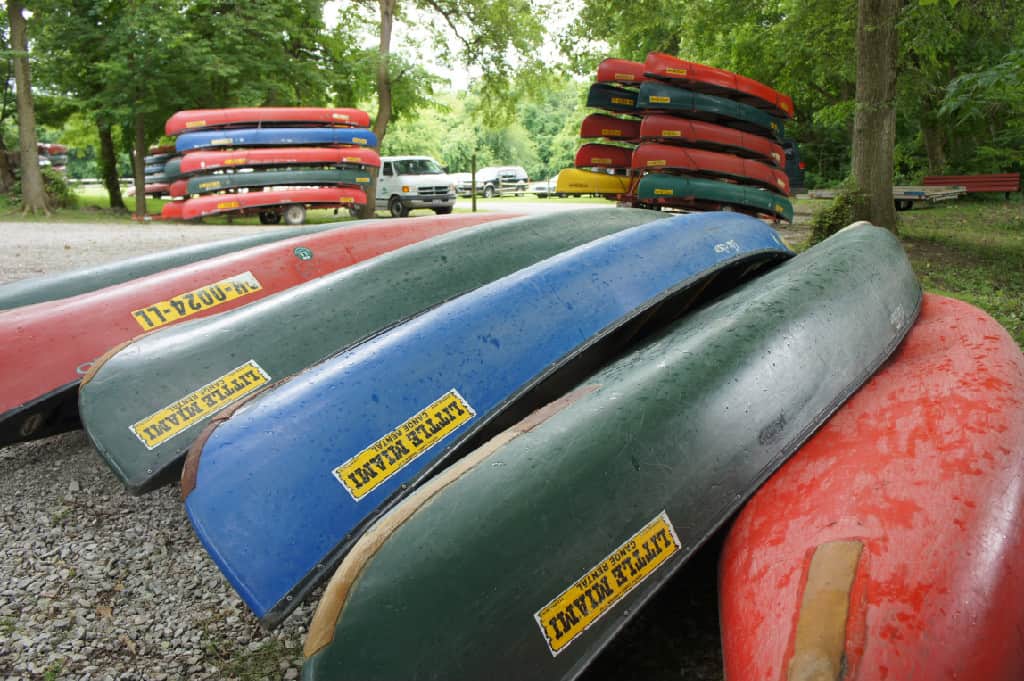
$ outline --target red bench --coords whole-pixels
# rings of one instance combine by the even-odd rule
[[[1020,173],[1007,173],[1003,174],[990,174],[947,176],[925,176],[923,185],[930,186],[960,185],[966,187],[967,193],[997,192],[1004,192],[1008,199],[1011,192],[1020,191]]]

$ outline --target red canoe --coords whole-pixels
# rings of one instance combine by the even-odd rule
[[[643,118],[640,128],[640,139],[647,141],[654,141],[669,144],[706,148],[733,153],[765,161],[781,168],[785,163],[785,153],[781,146],[762,136],[708,122],[682,118],[664,114],[651,114]]]
[[[180,173],[184,175],[229,168],[234,169],[240,168],[309,165],[313,166],[334,165],[354,165],[380,167],[381,163],[379,154],[373,149],[361,147],[281,147],[277,148],[243,149],[228,151],[198,151],[188,153],[181,158]]]
[[[318,206],[365,205],[367,199],[365,193],[360,189],[345,187],[320,187],[314,188],[286,189],[227,194],[214,194],[192,198],[182,202],[180,219],[189,220],[225,213],[244,212],[261,208],[289,204],[297,204]],[[170,220],[171,216],[162,212],[162,217]],[[175,207],[171,213],[176,213],[179,209]]]
[[[632,156],[632,167],[636,170],[656,171],[667,170],[681,171],[686,173],[726,177],[748,184],[756,184],[787,196],[791,193],[788,178],[784,171],[755,160],[742,158],[731,154],[655,143],[643,143],[637,147]]]
[[[369,116],[365,111],[349,108],[283,107],[253,107],[239,108],[177,111],[165,122],[165,133],[169,136],[175,136],[185,132],[205,129],[229,127],[246,127],[270,125],[277,126],[293,126],[297,125],[361,127],[369,127]]]
[[[792,98],[779,92],[768,86],[747,77],[722,69],[683,60],[677,57],[663,53],[651,52],[645,62],[645,73],[650,77],[682,84],[688,89],[699,92],[727,97],[769,112],[774,115],[784,117],[792,117],[794,112]]]
[[[147,151],[147,155],[170,154],[176,154],[176,148],[174,144],[166,145],[150,146]]]
[[[604,138],[626,142],[639,142],[640,132],[641,121],[634,119],[627,119],[619,118],[605,114],[590,114],[582,120],[580,138]]]
[[[94,360],[110,349],[142,333],[180,322],[223,312],[400,247],[461,228],[509,217],[505,215],[473,214],[374,221],[344,225],[336,229],[289,239],[213,258],[77,296],[13,309],[0,313],[0,370],[4,385],[0,395],[0,445],[68,429],[76,423],[78,409],[74,409],[71,424],[57,430],[48,430],[50,413],[74,397],[73,389]]]
[[[585,144],[580,147],[575,156],[575,168],[589,168],[594,167],[620,169],[631,169],[633,150],[629,148],[604,144]]]
[[[965,303],[929,294],[916,325],[886,365],[751,498],[729,533],[720,562],[720,604],[726,678],[732,681],[779,681],[810,678],[843,681],[1018,681],[1024,678],[1024,435],[1024,356],[1008,334],[988,315]]]
[[[614,58],[609,58],[604,60],[599,64],[597,72],[597,82],[617,83],[626,85],[639,83],[650,79],[645,74],[645,64],[643,63]]]

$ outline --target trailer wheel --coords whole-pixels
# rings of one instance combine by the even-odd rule
[[[901,211],[910,210],[913,206],[913,201],[905,199],[895,199],[895,207],[897,211]]]
[[[304,206],[296,204],[293,204],[284,209],[283,214],[283,218],[286,225],[300,225],[304,223],[306,215],[306,210]]]
[[[260,211],[259,216],[260,223],[266,225],[279,224],[281,221],[281,216],[278,212],[270,210],[263,210],[265,211]]]

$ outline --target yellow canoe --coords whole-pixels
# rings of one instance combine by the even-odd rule
[[[628,193],[631,178],[623,175],[613,175],[605,173],[574,169],[565,169],[559,172],[555,191],[559,194],[594,194],[615,195]]]

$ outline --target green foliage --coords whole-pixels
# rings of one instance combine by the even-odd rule
[[[847,183],[842,188],[834,200],[815,214],[812,220],[812,228],[809,243],[813,245],[829,237],[855,221],[857,215],[864,213],[865,196]]]
[[[67,180],[62,173],[48,167],[41,168],[48,205],[53,209],[72,208],[76,205],[77,200]],[[10,204],[20,209],[22,192],[20,179],[19,178],[11,189]]]

